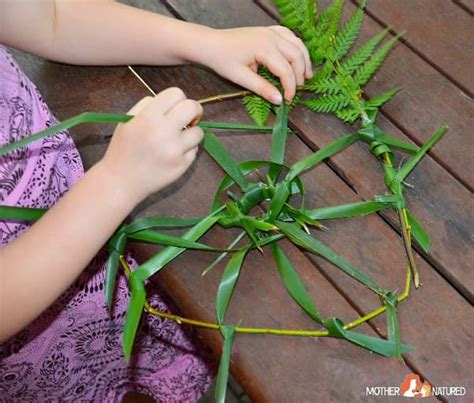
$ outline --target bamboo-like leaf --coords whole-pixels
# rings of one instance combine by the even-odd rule
[[[273,126],[253,125],[251,124],[235,123],[219,122],[207,121],[199,121],[197,125],[202,128],[211,129],[220,129],[232,131],[254,131],[261,132],[259,131],[270,132],[273,130]]]
[[[186,250],[184,248],[169,246],[161,251],[139,266],[134,272],[138,276],[143,279],[147,279],[158,272],[166,265]],[[220,217],[217,214],[223,209],[221,208],[210,215],[192,228],[182,236],[182,239],[192,241],[196,241],[216,223]]]
[[[298,276],[293,265],[284,252],[278,245],[277,243],[272,243],[270,247],[281,277],[283,282],[289,293],[292,297],[309,316],[318,323],[322,323],[321,317],[305,288]]]
[[[331,318],[324,321],[324,325],[328,330],[331,336],[343,338],[366,349],[387,357],[391,357],[396,356],[397,352],[395,343],[382,339],[373,337],[353,331],[345,330],[342,321],[336,318]],[[405,353],[412,350],[411,346],[404,344],[400,344],[400,352]]]
[[[359,139],[359,133],[354,133],[343,137],[334,141],[318,151],[303,159],[294,164],[290,169],[287,175],[286,180],[291,181],[305,171],[312,168],[319,163],[325,159],[330,157],[340,152],[352,144]]]
[[[246,255],[248,253],[248,249],[243,249],[232,256],[225,269],[218,288],[216,300],[216,315],[219,325],[223,324],[230,300],[239,276],[242,265]]]
[[[0,206],[0,221],[22,221],[31,222],[39,220],[49,209],[35,208],[18,207],[10,206]]]
[[[335,219],[362,216],[374,213],[387,208],[393,208],[394,206],[393,202],[375,201],[371,200],[367,201],[351,203],[334,206],[324,207],[306,211],[307,215],[314,219],[320,220],[329,219]]]
[[[398,302],[396,297],[393,293],[388,294],[384,304],[386,308],[387,328],[387,334],[388,340],[394,344],[395,350],[395,356],[397,357],[398,361],[402,363],[401,351],[401,347],[400,332],[397,313],[397,306]]]
[[[54,134],[60,131],[68,129],[84,123],[122,123],[127,122],[134,117],[130,115],[125,115],[105,113],[86,112],[66,120],[56,125],[11,144],[7,145],[0,149],[0,156],[18,148],[26,145],[30,143]]]
[[[159,217],[153,216],[151,217],[142,217],[135,220],[131,223],[124,226],[124,231],[128,234],[153,228],[180,228],[193,226],[202,221],[205,217],[180,218],[178,217]]]
[[[272,221],[276,220],[281,211],[283,207],[287,201],[290,195],[290,187],[286,179],[280,182],[277,186],[273,197],[271,200],[269,208],[269,220]]]
[[[383,296],[387,291],[378,285],[369,277],[347,262],[328,247],[302,230],[294,224],[290,224],[278,221],[275,224],[292,242],[313,253],[318,254],[333,264],[347,274],[379,295]]]
[[[448,128],[448,125],[443,125],[417,152],[399,171],[396,176],[396,180],[403,181],[414,168],[418,163],[424,156],[442,137],[446,132]]]
[[[281,102],[277,112],[276,118],[272,134],[272,139],[271,160],[274,164],[269,168],[269,177],[272,182],[276,180],[281,170],[281,167],[284,163],[287,136],[288,116],[288,108],[284,102]]]
[[[205,134],[204,135],[203,145],[205,149],[209,154],[220,166],[239,186],[244,192],[251,184],[245,177],[237,164],[234,162],[229,153],[217,138],[214,134],[207,130],[204,130]]]
[[[202,273],[203,277],[205,275],[221,262],[227,255],[230,252],[222,252]],[[242,239],[246,234],[246,233],[247,232],[243,231],[229,244],[228,249],[231,249],[235,247]]]
[[[230,364],[232,345],[233,340],[235,332],[235,326],[223,325],[219,328],[224,338],[224,347],[222,355],[220,361],[217,376],[215,392],[215,399],[217,403],[225,403],[226,399],[227,384],[228,380]]]
[[[113,236],[108,243],[108,250],[109,256],[106,265],[105,290],[105,297],[108,308],[110,312],[112,308],[112,303],[118,269],[119,261],[119,257],[124,254],[127,238],[122,226]]]
[[[126,360],[129,361],[131,356],[132,351],[136,334],[140,321],[143,310],[146,297],[146,293],[142,278],[135,271],[130,273],[129,278],[129,285],[131,289],[131,295],[127,311],[124,328],[123,337],[123,349]]]
[[[425,253],[429,253],[430,248],[431,244],[431,239],[429,235],[418,220],[411,214],[409,210],[406,210],[408,222],[410,226],[410,230],[412,235],[417,242],[421,247]]]

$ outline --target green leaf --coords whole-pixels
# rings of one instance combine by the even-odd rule
[[[276,164],[271,166],[268,174],[272,182],[276,180],[281,170],[281,166],[284,164],[284,160],[286,147],[287,134],[288,118],[288,109],[285,103],[281,102],[277,112],[275,123],[273,129],[272,138],[271,161]]]
[[[139,278],[147,279],[159,271],[187,249],[184,248],[169,246],[158,253],[142,264],[136,269],[134,271]],[[182,236],[182,239],[192,241],[196,241],[210,229],[217,221],[220,217],[216,215],[223,209],[221,208],[208,216],[193,227]]]
[[[364,103],[364,109],[367,111],[374,110],[379,108],[388,101],[402,89],[400,88],[395,88],[393,89],[388,91],[376,97],[369,100]]]
[[[305,171],[312,168],[319,163],[325,159],[330,157],[338,153],[352,144],[359,139],[358,133],[354,133],[343,137],[334,141],[318,151],[303,159],[294,164],[290,169],[285,180],[288,181],[292,181],[298,176]]]
[[[345,95],[327,95],[312,99],[300,101],[300,105],[301,104],[316,112],[320,112],[324,113],[335,112],[342,109],[346,108],[350,103],[350,99]]]
[[[391,293],[389,293],[386,298],[384,304],[386,308],[387,326],[387,334],[388,340],[394,344],[395,350],[395,355],[400,363],[402,363],[401,351],[401,347],[400,332],[397,313],[397,309],[398,301],[395,295]]]
[[[336,116],[342,120],[347,123],[352,124],[361,116],[361,111],[362,110],[351,107],[348,108],[336,111]]]
[[[349,50],[357,38],[358,37],[364,13],[365,1],[361,1],[360,5],[353,15],[340,31],[338,33],[336,37],[335,44],[335,60],[341,59]]]
[[[222,355],[220,361],[217,376],[215,392],[215,398],[217,403],[225,403],[226,399],[227,384],[228,380],[230,364],[232,345],[233,340],[235,333],[235,327],[228,325],[223,325],[219,328],[224,338],[224,347]]]
[[[270,114],[271,108],[272,108],[272,104],[259,96],[255,95],[251,95],[243,98],[243,103],[249,114],[252,118],[258,125],[263,127],[266,123]]]
[[[383,62],[385,58],[390,51],[393,46],[397,41],[401,35],[397,35],[389,40],[383,45],[380,48],[373,56],[360,67],[355,71],[354,78],[355,82],[361,87],[365,85],[380,66]]]
[[[197,125],[202,128],[215,129],[220,129],[234,131],[256,131],[261,132],[259,131],[269,132],[273,130],[273,127],[270,126],[256,125],[237,123],[218,122],[204,121],[199,121]]]
[[[448,129],[448,125],[443,125],[426,143],[422,146],[414,156],[410,158],[404,166],[400,169],[394,179],[400,182],[404,180],[408,175],[415,167],[424,156],[442,137]]]
[[[277,218],[283,207],[287,201],[291,193],[290,190],[289,182],[285,179],[278,184],[275,190],[274,196],[272,197],[269,208],[269,221],[273,221]]]
[[[118,269],[119,261],[119,257],[124,254],[127,238],[126,234],[124,232],[123,227],[120,227],[113,236],[108,243],[108,248],[109,256],[106,265],[105,290],[105,296],[108,309],[111,311],[112,307],[112,303]]]
[[[370,57],[371,57],[374,51],[377,46],[383,39],[388,33],[388,28],[366,42],[365,44],[358,49],[343,63],[339,69],[340,72],[345,75],[348,75],[352,73],[360,66]]]
[[[246,255],[248,253],[248,249],[243,249],[232,256],[225,269],[218,288],[216,300],[216,315],[219,325],[223,324],[230,300],[239,276],[242,265]]]
[[[204,130],[204,137],[203,144],[204,148],[209,154],[220,166],[239,186],[244,192],[251,184],[245,177],[237,164],[233,160],[229,153],[214,134],[207,130]]]
[[[135,220],[131,223],[124,226],[124,230],[127,234],[131,234],[135,232],[153,228],[176,228],[189,227],[195,225],[206,217],[181,218],[175,217],[161,217],[153,216],[151,217],[142,217]]]
[[[319,220],[330,219],[334,219],[354,217],[368,215],[387,208],[394,208],[393,203],[380,201],[367,201],[351,203],[334,206],[324,207],[306,211],[306,212],[311,218]]]
[[[210,271],[217,265],[226,257],[229,252],[224,252],[218,256],[202,273],[203,276],[207,274]],[[246,234],[246,233],[247,232],[243,231],[229,244],[228,249],[231,249],[235,247],[242,239]]]
[[[33,208],[20,207],[6,206],[0,206],[0,221],[25,221],[30,222],[39,220],[49,209]]]
[[[347,262],[328,247],[302,230],[294,224],[290,224],[278,221],[274,224],[294,243],[311,252],[321,256],[333,264],[347,274],[379,295],[383,296],[387,291],[379,286],[369,277]]]
[[[54,134],[60,131],[68,129],[84,123],[122,123],[127,122],[133,118],[134,116],[105,113],[86,112],[66,120],[63,122],[30,136],[16,142],[0,148],[0,156],[1,156],[16,149],[43,138]]]
[[[313,303],[303,284],[299,278],[291,262],[283,251],[278,245],[277,243],[272,243],[270,247],[281,277],[284,284],[289,293],[292,297],[309,316],[318,323],[323,323],[320,315]]]
[[[396,356],[397,352],[395,344],[394,342],[373,337],[353,331],[345,330],[342,321],[336,318],[331,318],[324,321],[324,325],[328,329],[330,336],[339,337],[347,340],[366,349],[387,357]],[[412,347],[408,345],[402,344],[400,346],[400,352],[403,353],[411,351]]]
[[[431,244],[431,239],[429,235],[418,220],[411,214],[409,210],[406,210],[408,222],[410,227],[410,231],[412,235],[417,242],[421,247],[425,253],[429,253],[430,248]]]
[[[124,328],[123,337],[123,349],[126,360],[129,361],[133,347],[136,334],[143,310],[146,297],[146,293],[142,278],[134,270],[129,276],[129,285],[131,289],[131,295],[127,311]]]

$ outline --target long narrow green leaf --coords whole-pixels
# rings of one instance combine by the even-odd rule
[[[331,318],[324,321],[324,325],[328,330],[331,336],[337,337],[345,339],[366,349],[387,357],[391,357],[396,356],[397,352],[396,346],[393,342],[359,333],[354,331],[344,330],[342,321],[336,318]],[[411,351],[412,349],[411,345],[400,344],[400,352],[405,353]]]
[[[129,362],[136,334],[140,321],[143,310],[146,297],[146,293],[143,282],[143,280],[135,271],[129,274],[129,285],[131,289],[131,295],[127,311],[124,328],[123,337],[123,349],[126,360]]]
[[[271,161],[277,165],[271,165],[268,175],[272,182],[276,180],[281,170],[281,167],[284,163],[287,137],[288,115],[288,108],[285,102],[281,102],[278,108],[275,123],[273,127],[272,138]]]
[[[410,224],[410,230],[412,235],[417,242],[422,248],[425,253],[429,253],[430,248],[431,244],[431,239],[428,233],[417,219],[411,214],[409,210],[406,210],[409,226]]]
[[[228,252],[224,252],[218,256],[202,273],[203,276],[207,274],[210,271],[216,266],[227,256]],[[228,249],[231,249],[235,247],[242,239],[246,234],[246,233],[247,232],[243,231],[229,244]]]
[[[217,376],[215,392],[215,399],[217,403],[225,403],[226,399],[227,384],[229,375],[230,362],[231,356],[232,344],[235,333],[235,327],[228,325],[223,325],[219,328],[224,338],[224,347],[222,355],[220,361]]]
[[[306,211],[305,213],[312,218],[317,220],[347,218],[361,216],[371,214],[387,208],[393,208],[393,203],[378,201],[366,201],[362,202],[358,202],[320,208]]]
[[[49,209],[33,208],[20,207],[6,206],[0,206],[0,221],[25,221],[30,222],[39,220]]]
[[[276,219],[287,201],[290,195],[290,187],[286,179],[277,185],[274,195],[270,203],[269,210],[269,220],[272,221]]]
[[[273,126],[264,126],[248,124],[236,123],[219,122],[205,121],[199,121],[197,125],[202,128],[215,129],[221,129],[233,131],[258,131],[269,132],[273,130]]]
[[[223,248],[216,248],[200,243],[184,239],[180,237],[162,233],[156,231],[148,230],[144,230],[136,232],[127,235],[129,239],[142,241],[166,246],[176,247],[188,249],[209,251],[210,252],[234,252],[237,250],[230,250]]]
[[[441,138],[446,132],[448,128],[448,125],[443,125],[417,152],[399,171],[396,176],[397,180],[403,181],[414,168],[418,163],[424,156]]]
[[[162,269],[167,264],[173,260],[186,250],[183,248],[169,246],[138,267],[134,272],[143,279],[147,279]],[[220,217],[216,215],[223,209],[221,208],[210,215],[192,228],[182,236],[182,239],[192,241],[196,241],[214,225]]]
[[[386,308],[387,328],[387,336],[388,340],[394,344],[395,348],[395,355],[400,363],[402,362],[401,351],[401,345],[399,324],[398,320],[397,311],[397,306],[398,302],[396,297],[394,294],[390,293],[385,300],[384,304]]]
[[[246,255],[248,253],[248,249],[243,249],[232,256],[227,265],[222,276],[218,289],[216,299],[216,315],[219,325],[223,324],[230,300],[239,276],[242,265]]]
[[[288,238],[296,244],[311,252],[321,256],[330,262],[347,274],[379,295],[384,295],[387,291],[379,286],[369,277],[347,262],[328,247],[302,230],[294,224],[290,224],[278,221],[274,224],[280,228],[283,233],[288,236]]]
[[[108,248],[109,256],[106,265],[105,290],[105,296],[108,309],[111,311],[112,307],[112,303],[118,269],[119,261],[119,257],[124,254],[127,238],[126,234],[124,232],[122,227],[113,236],[108,243]]]
[[[125,226],[124,229],[127,234],[131,234],[136,232],[153,228],[180,228],[193,226],[204,219],[205,217],[180,218],[176,217],[159,217],[153,216],[151,217],[142,217],[135,220],[131,223]]]
[[[309,316],[318,323],[322,323],[322,319],[305,288],[298,276],[293,265],[281,248],[279,247],[277,243],[271,243],[271,248],[274,259],[276,263],[282,280],[289,293],[292,297]]]
[[[239,186],[244,192],[251,184],[245,177],[237,164],[234,162],[229,153],[214,134],[207,130],[205,130],[203,145],[205,149],[209,154],[221,167]]]
[[[355,142],[359,139],[359,133],[352,133],[354,134],[347,135],[341,138],[334,141],[318,151],[303,159],[294,164],[290,169],[287,175],[286,180],[291,181],[298,176],[303,172],[313,167],[325,159],[330,157],[338,153],[349,146]]]
[[[63,122],[23,139],[16,142],[0,148],[0,156],[25,145],[64,130],[71,128],[80,124],[89,123],[122,123],[127,122],[134,117],[130,115],[126,115],[105,113],[86,112],[66,120]]]

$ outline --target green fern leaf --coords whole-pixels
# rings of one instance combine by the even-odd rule
[[[348,108],[337,111],[336,112],[336,116],[345,122],[351,124],[355,122],[360,116],[361,112],[359,110],[352,108]]]
[[[336,79],[332,78],[319,79],[321,80],[312,81],[305,85],[305,89],[318,94],[334,95],[341,91],[341,86],[340,82]]]
[[[361,65],[370,57],[371,57],[377,45],[381,42],[388,32],[388,28],[372,38],[368,41],[350,56],[345,62],[341,64],[340,70],[346,73],[346,74],[350,74],[354,71]]]
[[[377,109],[387,102],[402,89],[400,88],[395,88],[393,89],[388,91],[380,95],[365,102],[364,107],[365,111],[372,111]]]
[[[396,42],[400,36],[396,36],[388,41],[367,61],[359,68],[356,71],[354,77],[355,82],[361,87],[365,85],[380,66],[391,49]]]
[[[335,59],[340,60],[349,50],[357,38],[358,37],[364,13],[365,1],[362,1],[359,8],[358,8],[350,19],[338,33],[335,40]]]
[[[344,95],[329,95],[322,97],[300,101],[300,103],[306,106],[312,110],[318,112],[323,112],[327,113],[331,112],[335,112],[342,109],[346,107],[350,104],[350,100]]]
[[[243,102],[249,114],[256,123],[261,126],[265,125],[268,119],[271,110],[272,104],[264,99],[258,96],[254,95],[250,95],[243,98]]]

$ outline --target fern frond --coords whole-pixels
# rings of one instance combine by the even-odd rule
[[[377,45],[381,42],[388,32],[388,28],[372,38],[368,41],[351,55],[345,62],[340,65],[340,70],[345,72],[346,74],[350,74],[354,71],[361,65],[370,57],[371,57]]]
[[[324,79],[321,79],[313,82],[309,82],[309,83],[305,85],[305,90],[306,89],[317,94],[321,94],[334,95],[341,91],[341,86],[340,82],[336,79],[332,78],[328,78]]]
[[[336,116],[345,122],[351,124],[355,122],[360,116],[361,114],[360,110],[352,108],[348,108],[337,111],[336,112]]]
[[[300,103],[306,106],[312,110],[318,112],[323,112],[327,113],[331,112],[335,112],[342,109],[346,107],[350,104],[350,100],[347,96],[343,95],[327,95],[327,96],[306,100],[300,101]]]
[[[365,102],[364,107],[365,111],[371,111],[379,108],[388,101],[402,89],[400,88],[395,88],[393,89],[388,91],[380,95]]]
[[[289,28],[298,30],[310,54],[317,48],[317,40],[318,36],[315,30],[314,22],[315,18],[316,8],[314,0],[273,0],[278,9],[282,19],[280,23]]]
[[[281,86],[281,84],[280,80],[265,67],[263,66],[259,66],[258,70],[258,74],[265,78],[268,81],[274,85],[278,88],[282,87]]]
[[[272,104],[264,99],[256,95],[251,95],[243,98],[243,102],[249,114],[256,123],[261,126],[265,125],[268,119],[271,110]]]
[[[356,71],[354,77],[355,82],[361,87],[365,85],[380,66],[391,49],[398,39],[400,37],[398,36],[392,38],[388,41],[367,61],[360,67]]]
[[[353,15],[344,26],[337,34],[334,47],[335,53],[335,60],[340,60],[349,50],[357,38],[359,34],[362,21],[364,13],[365,1],[361,1],[360,5]]]

